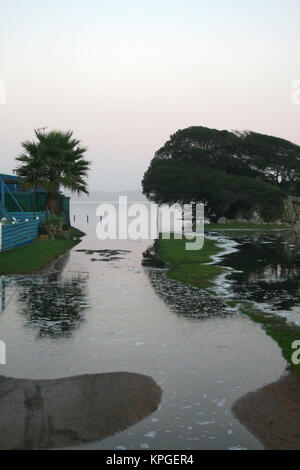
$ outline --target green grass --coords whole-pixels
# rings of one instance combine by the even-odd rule
[[[228,224],[209,224],[205,225],[205,231],[212,230],[231,230],[229,229],[237,230],[235,229],[244,230],[286,230],[290,230],[294,228],[283,225],[269,224],[265,224],[243,223],[230,223]]]
[[[226,304],[231,308],[236,308],[238,306],[238,302],[236,301],[226,301]]]
[[[46,240],[37,240],[30,244],[19,247],[0,254],[0,275],[9,274],[26,274],[35,272],[40,270],[44,267],[51,261],[71,248],[78,243],[78,237],[77,240],[72,239],[68,240],[64,239]]]
[[[69,229],[69,232],[72,237],[77,238],[81,238],[86,235],[85,233],[76,228],[71,226]]]
[[[295,372],[300,374],[300,364],[296,365],[292,363],[292,356],[295,351],[292,347],[293,342],[296,340],[300,340],[300,327],[294,324],[288,323],[286,319],[276,315],[277,314],[268,314],[255,309],[250,304],[244,303],[240,305],[240,312],[245,314],[257,323],[259,323],[269,336],[275,340],[281,349],[283,356],[286,360],[289,368],[290,368]]]
[[[160,258],[170,264],[170,269],[168,275],[169,278],[175,280],[180,281],[186,284],[190,284],[204,289],[209,287],[216,276],[224,272],[225,269],[215,265],[208,265],[204,264],[211,260],[211,256],[221,251],[212,240],[205,239],[204,246],[201,250],[189,251],[185,250],[185,244],[187,240],[185,238],[177,240],[172,237],[170,240],[165,240],[160,237],[157,244],[158,246],[157,253]]]

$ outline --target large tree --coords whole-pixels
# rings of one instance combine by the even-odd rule
[[[157,203],[178,203],[201,202],[205,204],[207,216],[214,220],[222,216],[233,218],[239,215],[250,217],[256,208],[266,220],[272,220],[280,217],[284,198],[289,194],[299,194],[300,186],[300,147],[282,139],[252,132],[236,132],[220,131],[203,127],[191,127],[175,133],[156,153],[143,179],[143,191],[146,196]]]
[[[299,192],[300,174],[300,146],[280,138],[248,131],[238,132],[221,131],[199,126],[194,126],[176,132],[156,153],[154,159],[180,160],[192,162],[201,166],[214,168],[232,174],[254,177],[259,177],[271,183],[285,188],[290,192]]]
[[[243,166],[251,167],[253,173],[293,194],[300,194],[300,147],[293,143],[277,137],[247,131],[238,133],[239,139],[239,147],[238,154]]]
[[[41,188],[45,189],[47,193],[46,205],[52,214],[56,214],[57,208],[57,193],[62,187],[73,192],[82,193],[88,193],[86,179],[90,163],[83,157],[87,149],[81,145],[81,141],[73,137],[73,131],[62,132],[54,130],[47,133],[38,131],[35,131],[35,140],[22,142],[23,153],[15,159],[21,164],[16,168],[17,174],[22,177],[28,185],[34,189]]]
[[[262,180],[241,175],[229,174],[223,171],[193,164],[189,162],[153,159],[143,179],[143,191],[149,200],[159,204],[172,204],[176,203],[185,204],[195,202],[204,203],[206,216],[214,222],[223,216],[228,218],[243,217],[251,218],[254,209],[259,210],[263,218],[270,221],[280,217],[285,193],[278,187]]]

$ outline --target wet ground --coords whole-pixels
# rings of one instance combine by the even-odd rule
[[[2,294],[2,313],[0,317],[0,339],[7,343],[7,366],[0,366],[0,374],[10,377],[37,379],[54,379],[83,374],[125,371],[150,375],[164,390],[160,407],[154,414],[128,429],[102,441],[83,444],[79,448],[109,449],[260,449],[262,444],[233,417],[231,406],[240,397],[279,378],[286,366],[277,344],[249,319],[229,310],[221,300],[167,279],[164,271],[141,267],[142,254],[152,241],[98,241],[95,232],[95,211],[97,204],[87,203],[72,203],[72,214],[76,214],[76,226],[89,234],[70,253],[61,258],[52,271],[44,276],[25,276],[17,278],[1,278]],[[293,243],[283,235],[268,235],[259,242],[235,234],[235,242],[231,242],[229,235],[222,238],[230,253],[226,257],[223,263],[245,273],[231,273],[232,279],[225,290],[233,295],[256,296],[258,282],[267,278],[274,269],[272,249],[278,249],[283,260],[288,259],[290,272],[298,274],[297,240],[293,251],[288,246]],[[252,252],[239,258],[235,247],[248,250],[256,244],[263,247],[255,264]],[[253,262],[251,270],[245,269],[248,255]],[[298,308],[299,303],[288,304],[289,313]],[[272,306],[283,308],[283,293],[279,302]],[[224,290],[224,280],[220,279],[217,289]],[[85,222],[89,213],[89,225]]]

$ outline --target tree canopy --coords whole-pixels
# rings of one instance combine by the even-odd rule
[[[284,198],[289,194],[300,194],[300,147],[288,141],[270,136],[252,132],[237,132],[222,131],[201,127],[192,127],[177,131],[156,153],[145,174],[142,182],[144,194],[151,200],[157,203],[179,203],[202,202],[206,204],[206,213],[213,221],[222,216],[233,218],[240,214],[251,216],[254,209],[258,210],[266,220],[272,220],[280,216]]]
[[[63,132],[54,130],[47,133],[35,131],[36,140],[23,142],[22,147],[24,152],[15,159],[21,164],[16,170],[17,174],[22,177],[29,186],[35,189],[42,188],[47,191],[47,205],[52,213],[56,212],[57,191],[63,187],[73,192],[82,193],[88,193],[86,179],[89,168],[89,162],[83,157],[87,149],[81,145],[80,140],[74,138],[72,131]]]

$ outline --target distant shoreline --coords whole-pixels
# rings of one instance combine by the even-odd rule
[[[79,197],[71,193],[65,194],[70,198],[70,202],[89,202],[118,201],[119,196],[127,196],[128,200],[132,201],[141,202],[149,202],[147,198],[143,195],[142,191],[136,190],[124,190],[122,191],[92,191],[87,195],[82,195]]]

